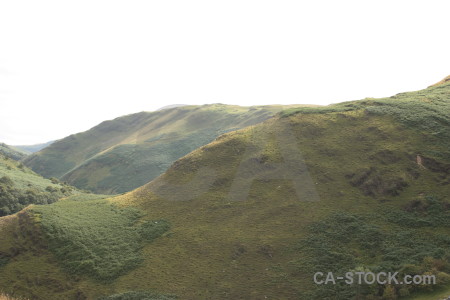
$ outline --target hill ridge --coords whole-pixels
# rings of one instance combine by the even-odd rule
[[[445,78],[438,82],[430,86],[430,87],[434,87],[438,86],[443,85],[450,82],[450,75],[446,76]]]
[[[228,132],[176,160],[159,177],[132,191],[109,199],[67,199],[51,205],[32,207],[22,219],[11,218],[16,227],[0,226],[0,285],[8,293],[36,299],[115,299],[134,296],[138,299],[151,292],[163,293],[159,299],[171,299],[164,295],[175,295],[182,299],[379,299],[440,299],[449,294],[450,272],[450,146],[450,83],[427,89],[379,99],[370,98],[323,107],[292,108],[257,124]],[[436,276],[436,285],[367,284],[351,285],[340,283],[324,285],[314,284],[314,273],[329,272],[339,276],[359,271],[372,272],[398,272],[400,278],[405,275]],[[265,176],[285,162],[299,175],[307,172],[319,197],[318,201],[301,201],[290,177]],[[306,168],[295,159],[287,160],[277,139],[288,128],[293,129],[289,144],[301,154]],[[252,178],[251,187],[239,190],[245,197],[237,200],[229,197],[234,182]],[[151,141],[173,136],[158,132]],[[39,247],[41,240],[55,247]],[[416,163],[419,152],[424,168]],[[246,173],[239,177],[241,165]]]
[[[283,109],[283,106],[272,106],[242,107],[234,105],[213,104],[200,106],[192,105],[171,108],[154,112],[141,112],[102,122],[88,131],[72,135],[56,142],[37,153],[33,154],[23,161],[27,166],[46,177],[57,177],[80,188],[102,193],[120,193],[129,191],[151,180],[164,171],[174,160],[211,141],[223,132],[237,129],[260,122],[271,117],[277,112]]]

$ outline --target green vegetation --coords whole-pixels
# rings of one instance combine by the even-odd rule
[[[119,208],[104,200],[76,201],[66,200],[47,206],[36,206],[32,208],[38,221],[42,226],[49,241],[49,247],[65,268],[70,273],[87,275],[100,280],[110,280],[116,278],[139,265],[142,260],[140,250],[145,242],[151,242],[169,229],[169,225],[165,220],[147,221],[136,224],[142,216],[142,212],[133,208]]]
[[[117,294],[106,297],[99,298],[99,300],[173,300],[178,299],[174,296],[168,295],[162,295],[157,293],[151,292],[124,292],[126,293]]]
[[[211,105],[175,107],[154,112],[143,112],[104,122],[85,132],[77,134],[55,142],[40,152],[30,156],[25,160],[25,164],[38,173],[46,177],[56,177],[79,188],[90,190],[97,193],[116,194],[126,192],[145,184],[163,173],[174,161],[196,149],[210,142],[223,133],[259,123],[271,117],[284,106],[241,107],[218,104]]]
[[[47,204],[52,203],[56,201],[67,194],[67,190],[63,192],[59,189],[48,186],[45,191],[41,191],[35,188],[31,188],[24,190],[19,189],[15,187],[14,182],[8,176],[4,176],[0,178],[0,216],[8,215],[19,211],[25,207],[30,204]]]
[[[409,128],[414,128],[428,135],[430,147],[424,153],[435,156],[450,161],[450,111],[449,92],[450,80],[424,90],[413,92],[401,93],[391,97],[378,99],[370,98],[359,101],[353,101],[340,103],[323,107],[309,108],[311,107],[294,108],[286,110],[280,113],[283,118],[297,114],[314,114],[363,110],[370,114],[391,116]],[[439,151],[435,149],[436,142],[447,148],[447,151]]]
[[[0,300],[24,300],[26,299],[22,299],[11,297],[0,292]]]
[[[94,194],[88,193],[81,193],[79,194],[75,194],[64,198],[65,200],[78,201],[99,200],[102,199],[111,198],[111,195]]]
[[[119,276],[124,276],[137,268],[141,268],[143,263],[149,261],[149,257],[143,255],[143,250],[170,228],[169,222],[160,219],[149,220],[140,209],[128,207],[122,207],[112,204],[101,195],[85,197],[76,195],[49,205],[36,205],[17,214],[0,218],[0,288],[10,295],[25,297],[32,299],[96,299],[101,296],[124,293],[131,290],[138,291],[154,291],[156,287],[148,281],[145,289],[119,285],[115,288]],[[142,294],[135,292],[134,296],[151,295],[147,293]],[[155,292],[153,296],[160,296],[162,300],[167,295],[160,295]],[[166,299],[172,299],[168,294]]]
[[[7,145],[3,143],[0,143],[0,155],[6,158],[12,159],[18,161],[26,157],[28,155],[24,152]]]
[[[407,204],[403,210],[399,211],[384,211],[382,215],[386,216],[389,221],[403,226],[412,228],[417,227],[439,227],[441,226],[450,228],[450,203],[440,201],[432,196],[429,195],[425,197],[413,200]]]
[[[22,164],[11,159],[0,155],[0,216],[12,214],[19,211],[30,204],[47,204],[52,203],[63,197],[71,195],[74,191],[72,187],[61,183],[55,179],[51,180],[45,179],[31,171]]]
[[[341,282],[336,285],[322,285],[311,287],[311,291],[304,294],[305,299],[326,299],[334,296],[340,299],[351,299],[355,297],[366,299],[373,299],[368,296],[392,299],[385,295],[389,293],[395,296],[406,296],[421,290],[435,290],[450,284],[450,239],[439,232],[439,226],[434,227],[435,232],[422,232],[410,228],[408,224],[401,223],[396,220],[402,227],[397,228],[389,226],[390,230],[383,229],[387,224],[382,223],[394,221],[391,216],[404,213],[400,210],[392,210],[388,218],[378,219],[374,216],[384,216],[380,214],[363,217],[344,212],[337,212],[326,218],[309,226],[308,234],[301,242],[299,247],[300,257],[293,265],[294,271],[313,274],[320,271],[325,272],[333,272],[337,277],[353,270],[362,270],[374,272],[399,272],[399,279],[406,275],[435,275],[437,284],[433,286],[394,285],[349,285]],[[422,219],[412,213],[409,220],[421,223]],[[446,219],[450,222],[450,211],[446,211]]]
[[[47,147],[55,141],[49,141],[49,142],[31,145],[17,145],[13,147],[17,149],[18,149],[28,154],[34,153],[39,151]]]
[[[24,298],[31,299],[77,299],[76,294],[83,295],[77,291],[72,289],[75,279],[66,274],[55,262],[54,256],[48,252],[48,242],[43,238],[42,231],[33,219],[28,209],[13,215],[0,218],[0,257],[7,261],[0,268],[0,289],[7,294],[20,299]]]
[[[304,108],[269,119],[260,124],[228,132],[176,161],[159,177],[134,191],[109,199],[93,195],[72,197],[47,206],[37,206],[12,216],[0,218],[0,288],[9,294],[36,299],[96,299],[100,297],[144,297],[146,291],[177,295],[181,299],[361,299],[369,300],[406,299],[434,300],[448,296],[450,233],[449,222],[450,168],[447,141],[443,138],[450,126],[439,118],[440,125],[409,123],[386,111],[401,106],[403,115],[430,121],[434,115],[445,114],[450,97],[450,85],[444,84],[423,91],[398,95],[393,104],[373,104],[385,100],[369,99],[342,104],[343,109],[332,111],[328,108]],[[402,274],[436,274],[438,286],[352,285],[318,286],[313,283],[313,272],[346,272],[351,270],[398,271]],[[147,113],[129,119],[102,124],[105,135],[120,136],[108,152],[110,161],[123,160],[128,164],[126,157],[146,152],[140,147],[148,143],[163,144],[193,133],[187,129],[195,124],[197,115],[183,120],[178,136],[168,131],[149,134],[139,131],[135,152],[121,134],[122,122],[132,122],[139,128]],[[95,185],[96,179],[112,174],[109,166],[92,165],[85,183]],[[230,190],[237,186],[237,193],[247,193],[239,202],[230,196]],[[291,173],[277,173],[277,163],[286,163]],[[416,95],[436,99],[418,106]],[[72,145],[65,144],[69,153],[72,146],[84,143],[75,136]],[[182,112],[169,109],[165,125],[170,123],[169,115]],[[365,108],[385,106],[382,113]],[[240,186],[241,182],[251,182],[247,192]],[[92,146],[99,137],[97,133],[91,137]],[[82,162],[100,159],[102,154]],[[93,156],[101,150],[92,148]],[[82,154],[73,151],[71,158]],[[192,107],[185,107],[188,116]],[[109,131],[115,125],[116,132]],[[302,178],[300,183],[292,180]]]

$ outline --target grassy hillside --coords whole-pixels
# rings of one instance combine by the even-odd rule
[[[28,155],[23,151],[19,150],[13,147],[7,145],[3,143],[0,143],[0,155],[17,161],[22,159],[26,157]]]
[[[161,176],[132,192],[110,199],[71,199],[46,206],[36,206],[12,216],[0,219],[0,257],[4,259],[0,271],[0,288],[9,294],[38,299],[129,299],[154,299],[267,299],[439,299],[449,295],[450,282],[450,157],[448,153],[450,83],[444,83],[422,91],[407,93],[384,99],[367,99],[322,108],[289,110],[258,125],[227,133],[178,160]],[[314,285],[314,272],[334,272],[339,276],[346,272],[361,270],[380,272],[398,272],[402,275],[436,275],[437,285]]]
[[[161,177],[130,195],[123,196],[120,201],[139,204],[152,214],[170,220],[178,240],[172,240],[161,246],[160,264],[151,270],[139,269],[121,282],[150,273],[152,278],[157,275],[152,271],[166,268],[167,262],[179,256],[190,262],[170,264],[171,272],[165,279],[159,281],[161,287],[190,299],[202,298],[227,299],[332,299],[350,299],[360,294],[372,295],[378,299],[389,299],[390,288],[383,286],[357,288],[353,286],[322,287],[313,284],[312,275],[317,271],[342,273],[359,268],[366,268],[373,271],[398,271],[416,274],[433,273],[439,277],[441,289],[449,284],[449,250],[450,216],[449,211],[450,179],[449,175],[450,157],[445,154],[448,150],[445,140],[421,127],[409,128],[388,114],[373,113],[362,104],[359,108],[343,112],[298,113],[268,122],[261,126],[228,134],[206,147],[189,155],[178,162]],[[297,196],[291,180],[255,180],[246,201],[229,201],[229,193],[233,188],[242,159],[254,160],[262,165],[281,161],[277,148],[271,141],[263,148],[252,150],[248,158],[243,158],[243,154],[261,135],[267,135],[266,141],[282,132],[290,127],[297,139],[298,148],[305,161],[319,197],[317,201],[305,192]],[[211,167],[216,175],[202,195],[204,178],[195,176],[203,166]],[[407,297],[430,287],[415,286],[408,287],[395,287],[395,294]],[[443,111],[449,103],[449,90],[447,85],[445,90],[429,90],[430,96],[434,93],[445,98],[441,107]],[[174,270],[182,270],[191,275],[181,281]],[[412,100],[409,107],[413,115],[422,113]],[[424,168],[417,165],[415,156],[420,153]],[[441,128],[444,135],[449,134],[449,124]],[[198,194],[191,200],[187,191]],[[178,185],[189,184],[191,179],[193,184],[186,188]],[[182,250],[176,248],[181,242]]]
[[[15,145],[14,147],[28,154],[37,152],[47,147],[55,141],[49,141],[49,142],[31,145]]]
[[[57,177],[77,187],[101,193],[120,193],[132,190],[148,182],[161,174],[176,160],[197,148],[210,142],[222,133],[262,122],[282,109],[282,106],[244,107],[215,104],[200,106],[185,106],[165,109],[154,112],[143,112],[104,122],[88,131],[67,137],[54,143],[48,147],[26,159],[24,163],[38,173],[46,177]]]
[[[61,183],[56,179],[46,179],[24,166],[22,163],[0,154],[0,216],[8,215],[19,211],[30,204],[45,204],[52,203],[63,197],[66,197],[74,193],[79,193],[70,186]]]

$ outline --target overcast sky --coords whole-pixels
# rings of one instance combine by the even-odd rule
[[[360,1],[285,1],[281,0],[173,1],[94,1],[6,1],[0,0],[0,141],[12,144],[32,144],[60,138],[88,129],[104,120],[141,111],[151,111],[163,106],[176,103],[192,104],[221,103],[245,105],[274,104],[325,104],[371,97],[389,96],[401,92],[422,89],[450,74],[450,60],[449,23],[450,1]]]

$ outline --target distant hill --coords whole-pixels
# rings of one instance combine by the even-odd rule
[[[252,299],[379,299],[445,299],[450,293],[450,82],[419,91],[399,94],[388,98],[353,101],[317,108],[294,108],[283,111],[260,124],[225,133],[214,140],[177,160],[160,176],[134,191],[106,200],[64,200],[51,205],[32,207],[15,215],[0,219],[0,289],[7,293],[34,299],[154,299]],[[436,275],[436,285],[374,284],[346,284],[338,279],[336,284],[314,284],[314,274],[332,272],[336,276],[360,272],[398,272],[400,281],[404,275]]]
[[[0,155],[2,155],[5,157],[13,159],[18,161],[26,157],[27,155],[27,153],[16,148],[3,143],[0,143]]]
[[[282,110],[284,106],[269,106],[247,107],[214,104],[199,106],[184,106],[164,109],[154,112],[143,112],[121,117],[110,121],[106,121],[87,131],[73,135],[57,141],[41,151],[30,156],[23,162],[38,173],[46,177],[56,177],[79,188],[86,189],[99,193],[120,193],[129,191],[146,183],[163,173],[174,161],[201,146],[210,142],[223,133],[259,123],[271,117],[276,113]]]
[[[53,143],[55,141],[50,141],[48,142],[39,144],[29,145],[16,145],[12,147],[16,147],[14,148],[19,149],[29,154],[37,152],[43,149]]]

